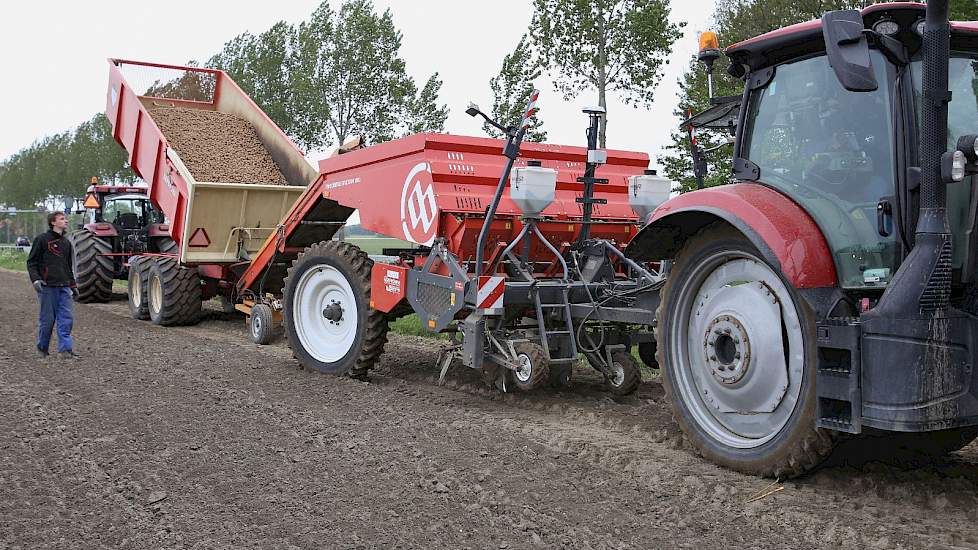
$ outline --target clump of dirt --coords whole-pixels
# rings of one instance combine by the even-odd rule
[[[249,122],[230,114],[214,111],[172,107],[159,107],[149,110],[152,117],[197,181],[209,182],[288,185],[287,180]]]

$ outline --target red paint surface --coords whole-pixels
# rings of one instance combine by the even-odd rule
[[[407,281],[406,281],[408,268],[390,264],[375,263],[372,268],[371,277],[371,307],[383,312],[389,312],[406,298]]]
[[[118,234],[115,228],[111,223],[99,222],[95,223],[87,223],[84,227],[98,237],[116,237]]]
[[[829,247],[819,227],[803,209],[790,199],[774,190],[759,184],[743,183],[705,189],[680,195],[669,200],[654,212],[650,223],[679,212],[707,209],[726,211],[750,226],[770,248],[780,263],[783,274],[796,288],[816,288],[837,286],[837,276]]]
[[[781,28],[732,45],[725,49],[725,53],[729,55],[737,50],[775,38],[817,29],[821,27],[821,19],[817,19],[796,24]],[[890,2],[871,5],[860,11],[864,18],[873,13],[890,10],[920,10],[923,17],[927,4],[912,2]],[[966,33],[978,33],[978,22],[951,22],[951,31]]]

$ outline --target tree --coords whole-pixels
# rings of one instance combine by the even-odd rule
[[[667,21],[670,13],[667,0],[534,0],[534,12],[530,28],[532,44],[544,67],[554,74],[556,87],[569,101],[586,88],[596,88],[599,106],[607,108],[606,96],[610,90],[619,93],[626,104],[647,107],[651,104],[655,87],[673,44],[685,23],[673,24]],[[599,147],[606,147],[606,118],[599,132]]]
[[[492,118],[504,125],[515,125],[521,122],[529,97],[535,88],[533,83],[541,74],[540,64],[534,57],[527,36],[523,35],[513,52],[504,57],[499,74],[490,80],[490,85],[493,95]],[[530,118],[530,126],[524,138],[526,141],[541,142],[546,141],[547,133],[542,128],[543,124],[536,113]],[[484,123],[483,128],[490,135],[497,138],[503,137],[502,133],[488,123]]]
[[[978,3],[974,0],[950,0],[950,17],[952,20],[963,21],[978,21]]]
[[[412,134],[422,132],[443,132],[449,111],[447,105],[438,105],[438,95],[442,82],[438,77],[438,73],[434,73],[428,80],[423,88],[416,93],[412,93],[407,100],[407,117],[405,134]]]
[[[301,135],[308,147],[321,147],[333,143],[342,143],[354,135],[361,135],[371,143],[390,140],[402,129],[408,127],[424,127],[428,129],[440,129],[444,121],[437,121],[445,107],[437,107],[435,103],[441,83],[436,77],[429,78],[426,85],[420,92],[405,70],[405,62],[398,56],[402,38],[394,23],[389,9],[377,15],[371,0],[346,0],[335,15],[325,1],[306,23],[301,24],[298,33],[300,73],[296,79],[296,94],[304,114]],[[428,112],[430,117],[421,115],[433,106],[436,113]]]

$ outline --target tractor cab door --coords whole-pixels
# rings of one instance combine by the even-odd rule
[[[756,167],[757,181],[778,190],[791,198],[809,213],[820,227],[833,254],[840,285],[850,289],[883,288],[896,270],[899,261],[895,227],[885,211],[893,198],[896,186],[895,136],[890,82],[894,82],[894,68],[879,51],[872,50],[872,63],[880,87],[874,92],[851,92],[842,88],[824,54],[775,66],[770,80],[747,79],[760,85],[750,92],[738,154],[752,168]]]

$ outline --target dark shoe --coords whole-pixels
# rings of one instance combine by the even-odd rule
[[[81,356],[70,350],[67,351],[59,352],[58,356],[62,359],[70,360],[79,359]]]
[[[40,359],[45,359],[49,357],[49,353],[39,348],[36,348],[36,357]]]

